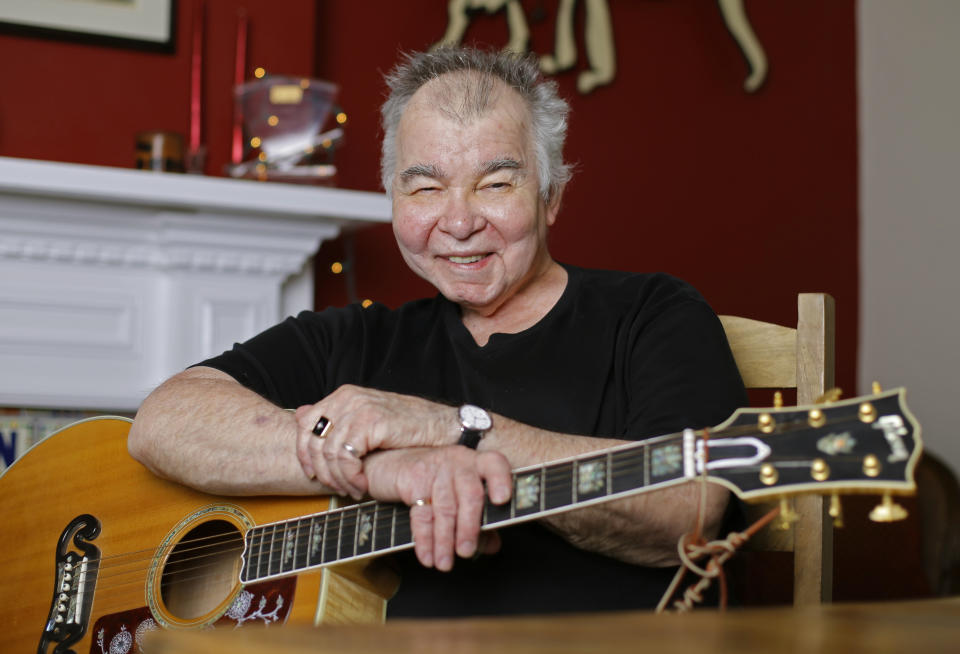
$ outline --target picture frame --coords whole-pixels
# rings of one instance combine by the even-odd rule
[[[0,4],[0,32],[21,35],[109,46],[172,53],[175,47],[176,0],[3,0]]]

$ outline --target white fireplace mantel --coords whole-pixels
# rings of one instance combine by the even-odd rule
[[[337,237],[343,230],[390,220],[390,206],[384,194],[28,160],[0,157],[0,406],[133,410],[156,384],[187,365],[217,353],[313,303],[312,256],[323,241]]]

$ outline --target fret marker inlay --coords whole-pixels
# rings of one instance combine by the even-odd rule
[[[294,552],[294,545],[295,543],[291,533],[287,530],[284,531],[283,550],[283,560],[284,564],[288,564],[293,560]]]
[[[682,449],[680,444],[668,444],[653,448],[652,453],[651,472],[654,477],[664,477],[675,473],[681,470],[683,457],[682,456]]]
[[[322,528],[316,524],[312,524],[311,528],[310,545],[310,554],[311,558],[315,557],[319,554],[322,543]]]
[[[357,539],[358,539],[358,546],[364,546],[373,530],[372,520],[370,514],[361,514],[359,528]]]
[[[603,461],[593,461],[582,463],[578,468],[578,495],[587,495],[602,490],[605,485],[605,466]]]
[[[538,505],[540,489],[540,477],[539,472],[516,478],[516,506],[518,510],[530,508]]]

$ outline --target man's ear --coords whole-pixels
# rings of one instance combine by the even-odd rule
[[[551,226],[555,223],[560,210],[562,197],[565,189],[565,184],[558,187],[554,192],[552,196],[546,205],[547,226]]]

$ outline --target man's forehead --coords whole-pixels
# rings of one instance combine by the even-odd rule
[[[396,138],[397,149],[398,181],[422,176],[439,179],[468,169],[480,176],[499,170],[511,170],[524,175],[531,164],[529,122],[529,112],[521,96],[496,77],[496,88],[478,87],[476,77],[452,83],[447,78],[459,75],[449,73],[422,86],[405,108]],[[457,94],[467,91],[486,93],[483,99],[467,95],[457,100]],[[493,114],[498,114],[495,121],[480,125]],[[462,138],[455,136],[461,129],[467,130]],[[447,131],[452,124],[454,132]]]
[[[458,71],[442,75],[424,84],[412,97],[408,104],[407,109],[415,108],[439,113],[448,119],[463,123],[468,123],[504,105],[521,108],[526,113],[526,104],[518,93],[498,77],[476,71]]]

